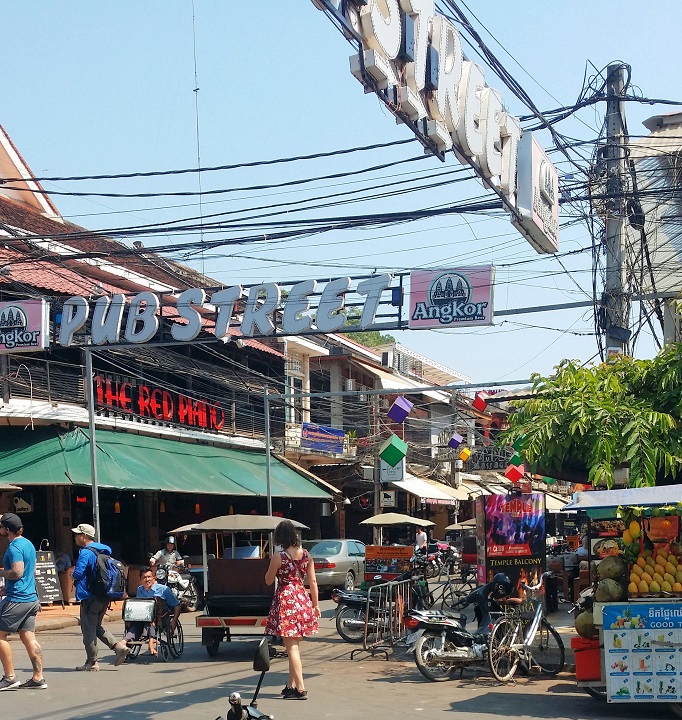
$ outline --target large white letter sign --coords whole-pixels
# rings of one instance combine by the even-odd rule
[[[381,297],[382,291],[389,287],[391,282],[392,276],[388,274],[383,274],[362,281],[358,283],[356,290],[358,294],[367,296],[364,305],[360,321],[360,327],[365,328],[371,325],[374,321]]]
[[[512,198],[516,192],[517,184],[518,147],[522,135],[522,131],[519,120],[514,116],[508,113],[503,113],[500,124],[502,143],[502,171],[500,185],[503,192]]]
[[[229,330],[235,304],[243,294],[243,287],[239,285],[217,291],[212,296],[210,302],[216,307],[217,313],[214,332],[217,339],[226,340],[230,337]]]
[[[262,335],[270,335],[276,329],[271,316],[280,303],[281,293],[280,288],[274,283],[266,283],[261,285],[250,288],[242,320],[241,331],[244,336],[254,336],[256,326]],[[258,298],[262,292],[266,296],[262,299]]]
[[[502,172],[502,147],[500,123],[503,110],[500,92],[491,88],[486,88],[482,94],[482,116],[481,127],[484,143],[484,149],[480,159],[481,166],[487,177],[500,176]]]
[[[370,0],[370,4],[361,10],[361,21],[367,44],[371,48],[380,52],[389,59],[393,59],[399,54],[402,36],[400,7],[399,9],[398,0]]]
[[[285,333],[293,335],[303,332],[311,328],[312,318],[308,315],[304,315],[310,308],[310,303],[307,297],[315,292],[317,287],[317,282],[314,280],[307,280],[296,284],[292,287],[290,293],[287,298],[284,312],[282,320],[282,329]]]
[[[346,319],[346,315],[343,311],[344,304],[343,295],[350,289],[350,278],[347,277],[334,280],[327,283],[321,296],[317,311],[316,320],[316,325],[319,331],[327,333],[335,332],[345,324]]]
[[[130,304],[129,309],[125,332],[125,336],[128,341],[132,343],[144,343],[149,341],[156,334],[159,324],[158,314],[159,308],[159,300],[157,296],[151,292],[141,292],[133,298]],[[142,324],[138,331],[138,324]]]
[[[206,296],[204,290],[200,288],[194,288],[183,291],[179,296],[176,305],[179,316],[187,320],[187,324],[183,325],[178,323],[174,323],[171,328],[171,334],[174,339],[180,341],[190,341],[197,337],[201,329],[201,314],[192,306],[202,306],[205,301]]]
[[[91,330],[93,344],[98,345],[106,343],[104,342],[115,343],[119,341],[120,332],[123,314],[125,306],[125,296],[122,294],[116,294],[110,299],[105,296],[99,298],[96,302],[93,314]]]
[[[413,16],[415,24],[415,39],[414,62],[408,63],[405,72],[408,86],[415,92],[423,90],[425,84],[426,62],[429,39],[430,20],[435,15],[434,0],[400,0],[400,4],[403,11]]]
[[[466,155],[470,157],[476,157],[481,155],[483,151],[483,138],[480,126],[480,121],[482,112],[480,94],[486,86],[482,68],[473,62],[464,61],[463,65],[459,99],[460,122],[457,131],[458,140]]]
[[[438,78],[438,88],[429,101],[429,107],[432,117],[444,123],[447,129],[454,137],[460,122],[460,109],[458,103],[458,89],[462,74],[463,56],[460,36],[455,27],[443,16],[439,15],[433,19],[433,45],[437,48],[439,57]]]
[[[63,306],[59,337],[59,343],[63,346],[70,346],[73,340],[75,333],[83,327],[89,316],[89,306],[87,302],[84,298],[76,296],[68,299]]]

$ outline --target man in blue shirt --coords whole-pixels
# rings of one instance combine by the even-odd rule
[[[32,543],[23,536],[23,524],[20,518],[12,513],[4,513],[0,519],[0,536],[9,539],[9,545],[3,559],[3,569],[0,574],[5,583],[6,595],[0,604],[0,659],[3,669],[3,677],[0,681],[0,692],[14,688],[42,689],[47,687],[43,674],[42,649],[35,637],[36,615],[40,608],[35,583],[36,550]],[[11,645],[7,639],[9,634],[18,632],[30,658],[33,670],[32,678],[21,684],[15,675]]]
[[[142,568],[140,576],[141,584],[137,587],[136,598],[159,598],[164,602],[167,609],[173,613],[170,623],[171,633],[175,632],[179,615],[181,610],[181,605],[179,600],[168,586],[155,582],[154,572],[150,567]],[[150,627],[148,623],[138,622],[131,622],[128,627],[123,641],[138,641],[145,630],[149,629],[149,647],[150,653],[155,654],[154,628]]]
[[[86,654],[85,664],[75,669],[81,671],[99,671],[97,641],[98,637],[108,647],[116,652],[115,666],[119,666],[124,662],[129,650],[124,642],[117,642],[113,635],[101,625],[109,603],[109,599],[96,596],[89,590],[90,580],[94,573],[98,556],[94,549],[111,556],[111,547],[95,541],[96,531],[92,525],[83,523],[72,529],[76,544],[81,548],[73,573],[73,578],[76,584],[76,598],[80,603],[80,623]]]

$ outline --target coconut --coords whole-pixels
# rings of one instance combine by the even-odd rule
[[[625,596],[622,585],[612,578],[607,578],[600,581],[597,585],[594,596],[597,602],[611,602],[618,601],[624,598]]]
[[[612,555],[601,560],[597,568],[598,575],[601,580],[608,579],[612,579],[616,580],[624,576],[627,570],[627,564],[620,556]]]
[[[593,612],[586,611],[579,614],[575,619],[575,628],[578,634],[579,635],[584,638],[590,638],[599,634],[594,622]]]

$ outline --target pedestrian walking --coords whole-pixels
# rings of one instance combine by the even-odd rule
[[[269,585],[277,579],[277,584],[265,630],[265,635],[281,636],[288,654],[289,674],[288,682],[282,691],[283,698],[306,700],[307,694],[304,685],[300,648],[302,638],[318,632],[318,619],[320,615],[320,609],[318,605],[318,589],[313,562],[305,549],[301,548],[299,539],[294,525],[288,520],[282,520],[275,529],[274,542],[284,549],[278,553],[273,553],[269,567],[264,580]],[[310,593],[306,590],[304,580],[307,579]]]
[[[76,583],[76,600],[80,601],[80,623],[86,655],[85,665],[76,667],[78,671],[99,671],[97,641],[98,637],[108,647],[116,652],[115,666],[122,665],[130,651],[123,641],[116,642],[115,637],[101,625],[110,600],[95,595],[91,589],[97,561],[97,550],[111,556],[111,548],[106,544],[95,542],[96,531],[92,525],[83,523],[72,529],[77,546],[81,547],[73,573],[73,578]]]
[[[35,637],[36,616],[40,608],[35,583],[36,550],[32,543],[23,536],[23,524],[20,518],[12,513],[4,513],[0,519],[0,536],[9,538],[9,545],[3,559],[3,569],[0,573],[5,582],[6,594],[0,605],[0,659],[3,669],[3,677],[0,681],[0,692],[14,688],[39,689],[48,688],[43,676],[43,664],[42,649]],[[9,634],[17,632],[29,656],[33,670],[31,679],[21,683],[16,677],[11,646],[7,639]]]
[[[427,554],[427,543],[428,539],[427,535],[425,531],[422,527],[418,527],[415,534],[415,549],[416,553],[421,554]]]

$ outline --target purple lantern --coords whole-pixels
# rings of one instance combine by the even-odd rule
[[[413,406],[413,404],[403,396],[398,396],[390,408],[387,413],[388,417],[396,423],[403,423]]]
[[[448,446],[455,449],[463,442],[463,436],[459,435],[458,433],[454,433],[451,438],[448,442]]]

